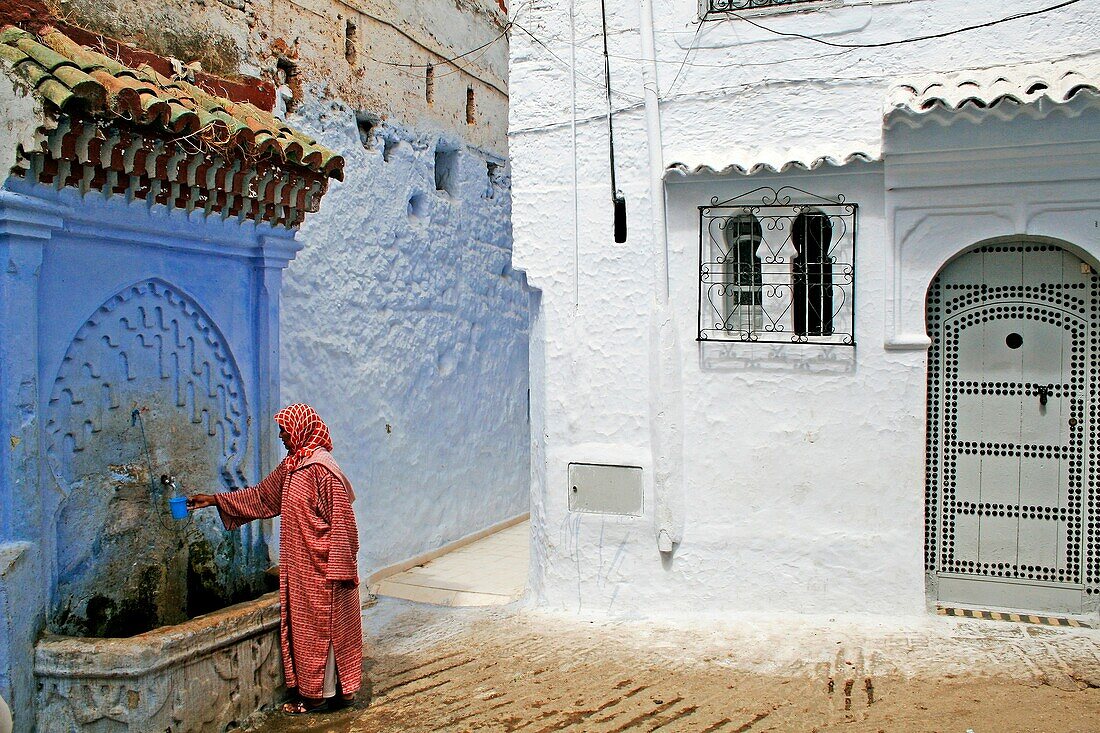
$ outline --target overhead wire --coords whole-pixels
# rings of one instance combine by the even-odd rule
[[[817,54],[756,62],[739,62],[733,65],[729,62],[717,63],[700,63],[688,60],[688,54],[681,60],[650,58],[612,53],[608,54],[612,58],[628,61],[674,65],[695,68],[720,68],[727,69],[733,66],[740,67],[773,66],[780,64],[800,61],[815,60],[842,56],[852,53],[855,49],[846,49],[835,53]],[[600,51],[581,45],[576,47],[600,56]],[[546,37],[551,41],[566,42],[560,36],[552,35]],[[547,47],[540,39],[535,38],[542,46]],[[531,34],[517,24],[519,28],[529,35]],[[693,43],[700,33],[697,29]],[[697,48],[689,50],[697,51]]]
[[[464,73],[480,81],[490,87],[506,95],[506,91],[494,83],[484,79],[455,62],[478,52],[483,51],[507,36],[515,20],[527,5],[522,5],[516,9],[513,19],[506,22],[501,32],[490,40],[476,47],[451,57],[447,57],[435,50],[427,46],[419,40],[409,35],[402,29],[386,20],[360,10],[357,11],[374,20],[393,27],[429,53],[440,57],[439,61],[423,63],[409,63],[388,61],[374,57],[369,54],[363,54],[368,59],[376,63],[400,69],[410,69],[415,68],[424,69],[444,65],[450,65],[454,67],[453,71],[436,75],[436,80],[457,73]],[[412,78],[420,78],[408,72],[401,72]]]
[[[571,69],[580,80],[584,81],[591,86],[602,91],[605,87],[604,83],[598,81],[574,68],[575,64],[571,64],[556,53],[550,47],[521,24],[517,22],[513,22],[513,26],[529,37],[552,57],[566,68]],[[615,95],[642,101],[643,97],[619,90],[616,90]]]
[[[612,57],[624,60],[678,65],[678,70],[670,86],[659,98],[666,99],[671,97],[684,68],[719,68],[765,66],[774,66],[781,63],[843,56],[859,49],[882,48],[941,38],[997,25],[1058,10],[1082,0],[1065,0],[1057,4],[1034,10],[1017,13],[1005,17],[942,32],[876,43],[838,43],[800,33],[779,31],[731,11],[730,15],[768,32],[785,37],[795,37],[833,47],[844,49],[834,54],[797,57],[760,62],[701,64],[690,60],[692,52],[696,50],[696,43],[703,23],[698,24],[691,45],[681,60],[648,59],[620,54],[608,54]],[[522,31],[558,61],[567,67],[572,66],[559,56],[544,42],[520,24],[513,21],[514,26]],[[579,76],[595,87],[603,88],[598,82],[577,72]],[[620,90],[615,94],[639,100],[643,98]],[[595,49],[586,49],[598,54]],[[551,38],[560,41],[558,37]]]
[[[727,11],[729,15],[772,34],[784,37],[792,37],[847,50],[832,56],[838,56],[855,49],[880,48],[937,39],[1001,24],[1054,11],[1077,3],[1082,0],[1065,0],[1054,5],[1030,11],[1021,12],[998,19],[938,33],[874,43],[839,43],[800,33],[776,30],[733,11]],[[449,58],[441,55],[440,61],[423,63],[410,63],[387,61],[367,55],[374,62],[393,67],[423,69],[451,64],[456,70],[437,76],[441,78],[458,72],[471,73],[454,62],[490,47],[506,36],[513,27],[518,28],[544,49],[554,58],[567,66],[572,66],[559,56],[545,43],[518,22],[518,16],[525,6],[521,6],[499,34],[487,42]],[[689,58],[697,48],[695,44],[703,26],[701,22],[697,27],[690,46],[681,61],[642,58],[617,54],[607,54],[612,57],[630,61],[678,64],[678,70],[665,95],[671,95],[685,67],[702,68],[727,68],[731,64],[702,64],[690,62]],[[822,57],[802,57],[765,62],[736,64],[743,67],[781,63]],[[602,84],[588,76],[577,72],[580,77],[595,87],[603,88]],[[643,98],[618,91],[619,94],[637,99]]]
[[[808,80],[806,79],[776,79],[772,78],[725,86],[714,87],[665,97],[663,101],[667,101],[697,95],[724,96],[745,91],[761,85],[794,85]],[[840,77],[824,77],[811,79],[808,81],[830,81],[848,83],[853,82],[876,81],[891,78],[892,74],[863,75]],[[519,128],[510,129],[509,135],[532,133],[555,129],[570,124],[570,120],[565,120]],[[1049,61],[1068,61],[1072,59],[1094,58],[1100,55],[1100,47],[1086,51],[1062,56],[1055,59],[1045,59]],[[583,125],[603,121],[606,116],[606,111],[576,118],[577,125]],[[614,115],[639,110],[643,105],[639,102],[618,107],[612,111]],[[850,49],[841,53],[851,53]]]
[[[692,53],[697,49],[696,44],[702,28],[702,23],[698,23],[696,29],[695,33],[674,78],[667,91],[666,94],[671,95]],[[656,89],[658,100],[662,97],[659,89]],[[653,85],[656,86],[656,80]]]
[[[488,47],[505,37],[512,26],[513,22],[509,21],[502,32],[491,40],[476,47],[453,57],[443,57],[442,60],[432,63],[404,63],[387,61],[371,58],[376,62],[390,66],[406,68],[426,68],[430,66],[451,65],[455,65],[454,62]]]
[[[1018,13],[995,20],[937,33],[914,37],[874,43],[838,43],[800,33],[776,30],[730,10],[729,15],[775,35],[787,37],[794,37],[833,47],[849,49],[872,48],[880,48],[942,38],[966,32],[994,26],[1008,22],[1047,13],[1079,2],[1082,0],[1066,0],[1060,3],[1040,9]]]

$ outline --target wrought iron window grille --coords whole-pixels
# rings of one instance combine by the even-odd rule
[[[700,0],[700,16],[704,19],[713,14],[770,9],[780,9],[803,5],[821,4],[823,0]]]
[[[700,206],[700,243],[698,341],[822,344],[854,346],[856,218],[859,204],[847,202],[843,195],[827,199],[788,185],[779,189],[762,187],[723,202],[714,196],[709,206]]]

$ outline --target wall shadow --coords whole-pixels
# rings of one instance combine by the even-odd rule
[[[811,344],[789,344],[697,341],[699,366],[702,372],[737,372],[756,369],[774,372],[813,374],[853,374],[856,370],[856,348],[851,346]]]

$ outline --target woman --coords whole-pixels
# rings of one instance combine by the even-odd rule
[[[284,713],[298,714],[319,710],[339,693],[343,704],[352,701],[362,682],[362,637],[357,567],[358,535],[351,503],[355,498],[350,483],[329,452],[333,448],[327,426],[312,408],[304,404],[292,404],[274,415],[287,455],[277,468],[256,486],[218,495],[196,494],[187,501],[190,509],[216,506],[226,529],[233,530],[249,521],[281,515],[280,552],[281,647],[287,687],[298,693],[299,699],[283,705]]]

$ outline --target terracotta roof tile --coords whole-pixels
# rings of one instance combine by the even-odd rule
[[[96,117],[118,117],[139,125],[152,126],[179,135],[201,134],[210,145],[238,148],[249,155],[273,158],[277,163],[305,168],[316,173],[342,180],[343,158],[293,129],[270,113],[246,102],[234,102],[211,94],[188,82],[167,78],[147,64],[132,68],[80,44],[54,28],[43,27],[38,35],[10,25],[0,29],[0,58],[8,62],[15,73],[35,89],[36,93],[67,114]]]

